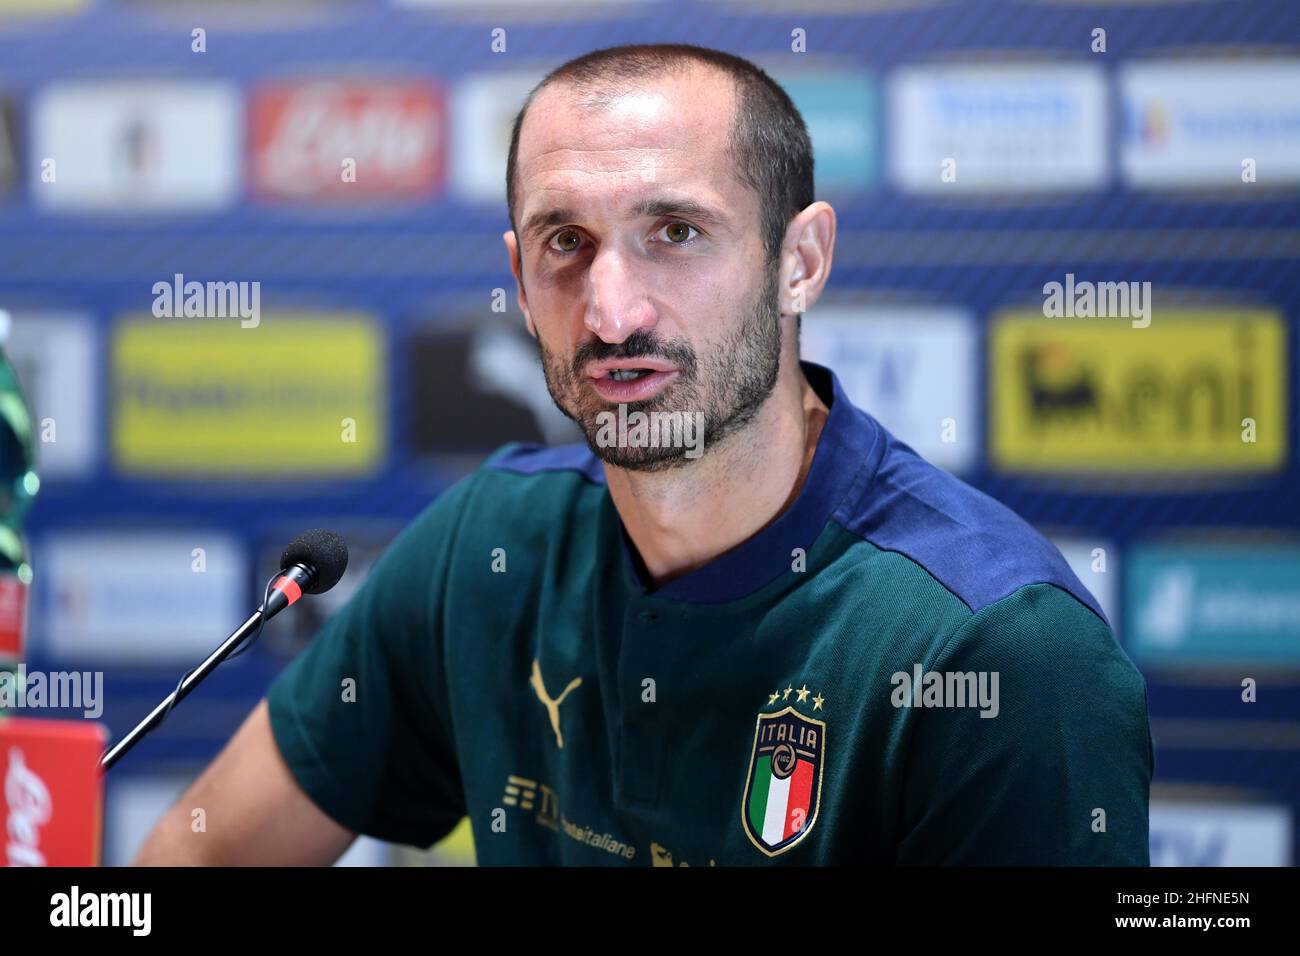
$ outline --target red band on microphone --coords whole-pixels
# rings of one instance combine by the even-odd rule
[[[282,576],[273,584],[273,589],[279,591],[285,595],[288,600],[288,605],[291,605],[301,597],[302,593],[300,586],[290,578]]]

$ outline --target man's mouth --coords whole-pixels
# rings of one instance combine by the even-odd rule
[[[612,402],[631,402],[647,400],[660,392],[667,382],[677,374],[677,369],[667,362],[656,359],[613,360],[595,363],[588,367],[587,373],[595,390],[605,399]]]
[[[667,373],[677,370],[671,363],[657,358],[645,357],[632,359],[614,359],[595,362],[588,366],[587,374],[594,379],[608,378],[614,381],[634,381],[656,372]]]

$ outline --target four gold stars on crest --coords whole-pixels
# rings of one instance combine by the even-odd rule
[[[804,703],[808,698],[810,691],[805,684],[797,690],[791,686],[786,687],[783,691],[779,690],[769,696],[769,706],[775,704],[778,700],[787,701],[792,692],[797,695],[796,703]],[[825,699],[819,693],[813,698],[813,711],[822,710]]]

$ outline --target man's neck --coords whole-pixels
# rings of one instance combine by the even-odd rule
[[[605,465],[608,488],[624,526],[655,585],[661,585],[701,566],[749,539],[779,517],[798,497],[807,476],[828,409],[804,376],[796,358],[789,367],[784,362],[776,388],[749,425],[687,466],[660,472],[635,472]]]

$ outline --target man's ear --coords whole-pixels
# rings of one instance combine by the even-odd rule
[[[536,340],[537,332],[528,307],[526,292],[522,277],[522,265],[516,236],[512,228],[504,232],[502,237],[506,247],[511,269],[517,285],[517,301],[521,311],[525,317],[525,322],[528,333]]]
[[[811,204],[794,217],[787,228],[781,256],[780,299],[782,313],[799,315],[810,310],[820,295],[830,275],[836,231],[836,217],[833,208],[823,200]]]

